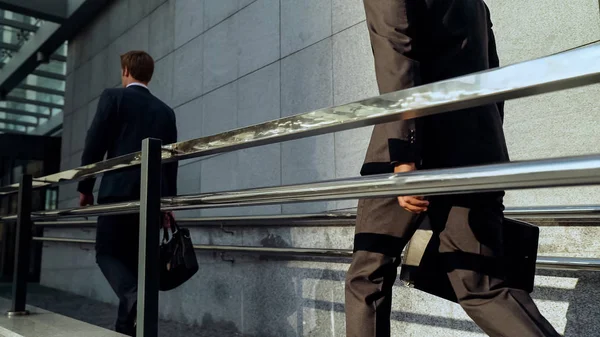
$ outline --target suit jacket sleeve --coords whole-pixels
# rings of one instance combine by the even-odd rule
[[[100,97],[95,116],[87,134],[81,162],[81,166],[92,164],[103,160],[109,145],[112,138],[111,125],[115,122],[114,118],[116,107],[115,98],[110,94],[108,90],[105,90]],[[85,194],[92,194],[95,182],[95,178],[89,178],[80,182],[78,186],[78,192]]]
[[[409,1],[396,1],[364,0],[369,32],[374,56],[376,75],[380,93],[387,93],[421,85],[420,70],[420,63],[414,54],[413,41],[416,36],[411,36],[415,29],[414,24],[408,20],[406,7],[413,4]],[[375,126],[374,132],[383,135],[388,139],[389,156],[391,164],[408,163],[419,163],[421,156],[421,121],[417,119],[411,119],[382,124]]]
[[[494,68],[498,68],[500,66],[499,55],[498,57],[496,42],[493,30],[492,28],[493,26],[489,9],[486,4],[486,8],[488,19],[488,53],[489,65],[490,69]],[[498,108],[502,121],[504,121],[504,100],[497,103]]]
[[[163,165],[164,175],[164,179],[167,179],[167,185],[168,191],[164,191],[166,196],[177,196],[177,185],[178,165],[179,165],[177,161],[169,163]],[[172,129],[170,133],[170,138],[166,140],[166,144],[176,143],[178,138],[177,131],[176,122],[174,113],[172,113],[173,119],[172,125]]]

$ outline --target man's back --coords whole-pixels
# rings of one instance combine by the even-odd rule
[[[461,76],[499,66],[499,62],[488,9],[482,0],[447,1],[443,0],[417,1],[385,0],[365,0],[367,18],[374,52],[376,73],[381,94]],[[502,127],[503,119],[503,104],[492,104],[415,119],[375,125],[361,174],[371,174],[392,173],[393,163],[415,163],[422,169],[469,166],[505,162],[509,159]]]
[[[117,157],[141,150],[142,141],[147,138],[154,138],[161,139],[164,144],[169,144],[177,141],[177,135],[175,115],[172,109],[150,93],[146,87],[136,84],[124,88],[106,89],[102,94],[94,120],[88,131],[85,148],[82,157],[82,165],[91,164],[102,160],[105,153],[107,159]],[[138,199],[140,188],[140,172],[138,168],[120,170],[107,173],[103,176],[98,198],[98,203]],[[164,165],[162,191],[163,195],[176,195],[176,183],[177,167],[176,163]],[[83,190],[90,190],[90,186],[83,186]],[[89,184],[93,181],[84,181],[82,185]]]
[[[150,55],[143,51],[131,51],[121,55],[121,78],[124,89],[105,89],[100,98],[96,114],[88,132],[82,158],[82,165],[87,165],[102,161],[105,156],[109,159],[140,151],[143,139],[152,138],[161,139],[164,144],[177,142],[177,135],[175,115],[172,109],[151,94],[147,87],[151,80],[154,72],[154,61]],[[119,299],[118,316],[114,327],[117,332],[130,336],[136,336],[137,275],[138,271],[139,215],[132,214],[99,216],[96,231],[96,260],[102,272]],[[103,176],[97,203],[106,203],[139,200],[140,194],[140,166],[109,172]],[[177,161],[162,166],[162,182],[161,191],[163,196],[177,194]],[[80,205],[83,207],[94,203],[93,191],[95,179],[89,179],[79,183]]]

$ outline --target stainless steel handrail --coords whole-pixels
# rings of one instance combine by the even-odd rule
[[[336,249],[308,248],[288,248],[268,247],[246,246],[214,245],[194,245],[194,250],[204,251],[238,253],[255,253],[267,255],[284,256],[322,257],[345,258],[352,258],[352,250]],[[68,238],[40,237],[33,237],[33,241],[48,242],[75,243],[86,244],[94,244],[95,240],[88,239]]]
[[[178,218],[177,223],[190,227],[252,227],[295,226],[310,227],[353,226],[356,218],[356,213],[352,211],[306,214],[287,214],[248,216],[230,216],[186,218]],[[565,219],[580,221],[588,219],[600,221],[600,206],[590,205],[580,205],[576,206],[551,206],[519,207],[507,208],[504,212],[505,216],[524,220],[531,219],[550,219],[558,221]],[[96,220],[69,220],[67,221],[36,221],[33,225],[44,227],[96,227]]]
[[[179,160],[268,144],[398,120],[414,118],[497,102],[503,100],[518,98],[571,88],[600,82],[600,44],[596,43],[549,56],[504,67],[395,92],[335,107],[327,108],[197,139],[182,142],[163,147],[163,162]],[[110,171],[140,164],[140,152],[35,179],[34,188],[86,178]],[[0,194],[12,193],[16,192],[18,185],[11,185],[0,188]]]
[[[280,226],[284,225],[289,226],[346,226],[353,225],[356,217],[356,213],[319,213],[315,214],[300,214],[278,215],[246,216],[203,217],[195,218],[177,218],[177,223],[190,227],[210,227],[233,226]],[[71,220],[67,221],[42,221],[34,222],[35,226],[50,227],[95,227],[97,221],[89,220]]]
[[[211,193],[164,198],[162,202],[162,210],[177,210],[271,204],[311,201],[383,197],[403,195],[439,195],[517,189],[588,185],[600,184],[600,155],[516,162],[502,164],[440,170],[418,171],[409,173],[352,178],[305,184],[252,189],[237,191]],[[139,211],[139,201],[124,203],[101,205],[73,209],[36,212],[32,213],[32,220],[73,217],[134,213]],[[16,216],[0,217],[0,221],[13,221]]]
[[[600,218],[600,206],[596,205],[574,205],[572,206],[547,206],[525,207],[519,207],[507,208],[504,212],[506,216],[523,219],[538,219],[542,218],[547,219],[568,219],[577,218],[578,220],[583,219],[596,219]]]
[[[232,253],[255,254],[277,256],[300,257],[347,258],[352,258],[352,250],[338,249],[308,248],[303,248],[293,247],[289,248],[246,246],[206,245],[194,245],[195,249],[201,251],[228,253]],[[537,260],[537,269],[584,271],[600,271],[600,259],[589,258],[556,257],[546,256],[539,256]],[[33,241],[72,243],[92,244],[96,241],[87,239],[63,238],[37,237],[33,237]]]
[[[537,266],[541,269],[552,270],[575,271],[600,271],[600,259],[592,258],[559,257],[539,256],[537,260]]]

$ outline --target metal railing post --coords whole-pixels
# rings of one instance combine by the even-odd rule
[[[15,252],[14,269],[12,291],[12,305],[11,309],[8,313],[8,317],[15,316],[27,315],[26,306],[27,283],[29,275],[30,252],[32,237],[32,223],[31,219],[32,201],[32,175],[23,174],[21,179],[18,196],[18,211]]]
[[[158,311],[159,289],[159,248],[160,232],[161,182],[161,141],[156,139],[144,139],[142,146],[141,177],[140,212],[139,249],[138,258],[138,288],[136,337],[158,337]]]

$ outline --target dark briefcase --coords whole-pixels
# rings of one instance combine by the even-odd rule
[[[159,248],[160,256],[160,269],[159,290],[164,291],[171,290],[181,285],[193,276],[199,269],[197,260],[191,238],[190,233],[188,229],[179,227],[170,213],[168,215],[170,222],[171,237],[169,237],[169,228],[163,227],[163,240]]]
[[[400,279],[410,286],[433,295],[455,302],[457,299],[448,277],[441,255],[438,251],[439,239],[437,235],[433,235],[432,231],[428,229],[429,225],[427,217],[411,240],[404,254],[400,275]],[[539,238],[539,228],[526,222],[504,218],[504,245],[505,255],[502,259],[500,268],[496,272],[505,275],[508,286],[512,288],[522,289],[530,293],[533,291]]]

